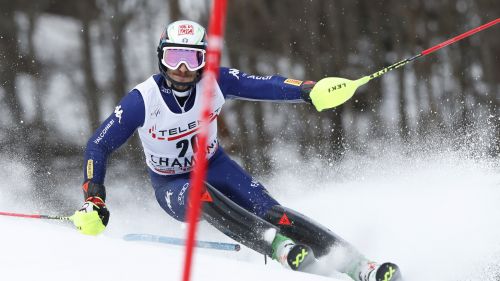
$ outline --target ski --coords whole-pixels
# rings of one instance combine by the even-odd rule
[[[172,245],[177,245],[182,246],[186,244],[186,240],[178,238],[158,235],[150,234],[127,234],[122,238],[127,241],[140,241],[155,242]],[[213,249],[217,250],[234,251],[239,251],[241,248],[239,244],[219,242],[203,241],[197,240],[195,246],[199,248]]]

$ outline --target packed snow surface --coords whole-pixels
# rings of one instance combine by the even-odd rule
[[[338,166],[326,166],[313,160],[309,163],[289,159],[287,152],[283,150],[281,165],[273,176],[261,181],[282,204],[300,211],[325,225],[356,247],[369,258],[378,261],[391,261],[400,265],[406,281],[499,280],[500,244],[500,167],[498,161],[467,157],[451,152],[420,156],[391,153],[370,157],[349,156]],[[156,234],[183,237],[185,228],[166,215],[156,204],[151,189],[145,188],[141,192],[151,193],[135,201],[136,186],[126,182],[112,181],[108,178],[108,205],[111,211],[110,224],[102,236],[92,237],[80,235],[69,223],[31,219],[0,217],[0,264],[1,280],[87,280],[95,278],[102,280],[180,280],[184,255],[182,247],[145,242],[128,242],[121,239],[124,234],[146,232]],[[349,280],[345,275],[337,274],[327,277],[289,271],[272,261],[265,265],[262,256],[244,247],[239,253],[202,249],[196,251],[193,280],[285,280],[289,281],[308,280]],[[0,187],[0,211],[23,212],[35,212],[36,203],[22,200],[20,193],[25,192],[31,183],[22,181],[16,172],[22,174],[22,167],[5,159]],[[232,242],[203,222],[197,238],[205,240]],[[80,193],[75,186],[73,193]]]

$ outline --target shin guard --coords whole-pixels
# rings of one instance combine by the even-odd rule
[[[242,244],[256,251],[265,255],[271,256],[273,251],[271,245],[275,235],[278,231],[277,227],[241,207],[228,198],[209,184],[205,183],[209,196],[205,196],[203,204],[203,218],[209,222],[213,226],[228,236]]]
[[[333,245],[345,246],[349,244],[330,230],[302,214],[293,210],[279,205],[275,205],[266,213],[265,220],[266,220],[279,228],[281,234],[291,238],[298,243],[302,243],[311,247],[314,253],[317,258],[327,254]]]

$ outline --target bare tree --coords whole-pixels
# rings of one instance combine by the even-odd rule
[[[3,3],[2,10],[2,15],[0,18],[0,57],[3,61],[0,65],[0,86],[4,89],[6,105],[10,113],[13,124],[20,124],[22,117],[22,110],[18,96],[15,83],[18,70],[19,60],[18,62],[19,55],[18,51],[19,49],[17,37],[17,28],[14,15],[16,8],[15,2],[9,2],[7,3]]]
[[[395,85],[389,85],[388,75],[372,81],[367,85],[358,89],[353,99],[335,109],[319,113],[309,105],[283,106],[235,101],[226,111],[234,111],[235,124],[221,122],[222,138],[230,152],[241,155],[247,168],[264,173],[272,170],[272,148],[277,142],[296,145],[303,158],[318,156],[338,160],[346,148],[364,150],[363,144],[374,138],[383,138],[397,133],[388,131],[389,122],[397,124],[400,138],[404,141],[419,141],[435,132],[448,136],[463,135],[485,122],[489,131],[490,155],[500,154],[499,82],[496,74],[500,72],[499,53],[500,39],[490,29],[395,71],[391,74]],[[492,11],[500,10],[500,2],[487,0],[463,1],[356,1],[298,0],[291,3],[286,0],[233,0],[228,3],[225,47],[231,66],[253,74],[270,74],[295,75],[295,69],[300,69],[301,80],[318,80],[328,75],[355,79],[445,40],[478,24],[493,19]],[[142,25],[148,33],[159,17],[175,20],[185,18],[186,14],[179,0],[160,1],[130,0],[125,1],[103,0],[73,2],[60,0],[0,1],[0,86],[2,90],[2,109],[8,112],[10,127],[2,140],[18,138],[26,128],[38,131],[41,138],[36,144],[24,142],[33,148],[32,153],[47,152],[46,159],[68,155],[63,152],[73,149],[70,141],[54,133],[49,136],[58,140],[58,145],[51,147],[52,139],[44,137],[44,132],[52,132],[51,124],[46,123],[43,102],[50,73],[67,72],[70,68],[57,62],[40,62],[37,56],[40,49],[32,39],[36,33],[38,20],[46,15],[59,15],[82,23],[79,46],[82,52],[75,52],[84,78],[82,89],[92,131],[99,125],[103,94],[108,93],[115,104],[127,91],[133,71],[126,62],[128,27]],[[19,125],[25,116],[17,84],[21,73],[33,79],[39,93],[34,101],[35,117],[32,123]],[[111,54],[105,63],[112,66],[112,79],[102,86],[96,81],[95,51],[103,49]],[[278,117],[287,117],[280,128],[266,121],[270,107]],[[168,3],[168,16],[151,13],[152,8]],[[196,20],[204,24],[208,21],[208,8]],[[96,28],[104,39],[99,41],[90,32]],[[389,103],[397,105],[394,112],[383,112]],[[393,89],[397,96],[387,99],[387,93]],[[29,22],[27,27],[19,24],[20,18]],[[366,136],[360,127],[371,128]],[[153,49],[149,63],[156,59]],[[199,3],[206,8],[209,1]],[[132,145],[139,146],[136,139]],[[385,120],[388,115],[393,121]]]
[[[88,6],[88,1],[78,1],[78,10],[81,11],[80,18],[82,25],[81,39],[82,47],[82,67],[84,75],[84,88],[83,90],[86,98],[87,106],[87,112],[92,130],[98,127],[100,123],[99,108],[99,94],[101,91],[98,86],[95,77],[95,71],[92,59],[92,40],[90,34],[91,23],[92,19],[88,13],[86,13]]]

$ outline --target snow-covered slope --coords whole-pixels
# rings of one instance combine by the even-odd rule
[[[386,154],[372,159],[349,157],[340,167],[320,168],[311,163],[307,173],[300,173],[303,164],[283,164],[278,173],[263,182],[281,203],[298,210],[324,224],[355,246],[368,257],[378,261],[392,261],[399,264],[407,281],[443,281],[462,280],[497,281],[500,275],[500,174],[499,163],[491,160],[473,160],[450,154],[406,157]],[[89,237],[78,234],[71,226],[64,223],[27,219],[0,217],[0,280],[93,280],[89,276],[105,280],[180,280],[183,257],[182,247],[142,242],[127,242],[120,239],[123,234],[134,232],[147,232],[182,237],[184,230],[157,207],[151,195],[147,209],[136,202],[127,190],[135,187],[117,188],[109,181],[108,201],[112,214],[110,225],[104,234],[98,237]],[[261,256],[246,248],[239,252],[226,252],[210,250],[197,250],[195,260],[193,280],[349,280],[343,275],[334,275],[335,279],[288,271],[272,261],[265,265]],[[21,201],[12,188],[15,179],[3,174],[4,184],[0,184],[0,211],[28,211],[33,204]],[[202,223],[199,236],[205,240],[230,241],[207,225]]]
[[[104,235],[97,237],[91,237],[80,235],[72,229],[39,221],[32,221],[2,217],[0,221],[2,228],[0,243],[1,254],[0,256],[1,280],[70,280],[74,281],[103,280],[181,280],[181,269],[184,256],[181,247],[158,245],[160,244],[128,242]],[[323,280],[332,280],[326,278],[303,273],[293,272],[279,268],[239,261],[231,258],[233,254],[229,254],[225,257],[213,255],[213,250],[198,250],[196,255],[192,280],[241,280],[245,281],[258,280],[310,280],[318,281]]]
[[[300,173],[286,168],[280,169],[281,173],[273,178],[272,184],[291,187],[292,193],[281,190],[279,197],[289,206],[301,210],[306,214],[327,225],[335,232],[353,244],[368,257],[378,261],[390,260],[400,265],[406,281],[431,280],[441,281],[464,280],[500,280],[500,164],[499,160],[470,159],[459,153],[450,152],[429,154],[405,155],[392,151],[370,159],[351,157],[338,168],[333,167],[330,173],[321,168],[316,171],[313,166],[307,178],[300,178]]]

